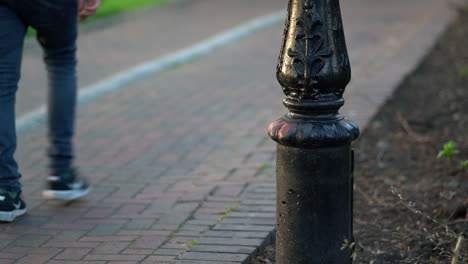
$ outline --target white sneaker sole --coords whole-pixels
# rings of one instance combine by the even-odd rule
[[[27,212],[27,209],[19,209],[9,212],[0,212],[0,221],[5,222],[11,222],[17,217],[23,215]]]
[[[60,191],[46,190],[45,189],[42,193],[43,197],[47,199],[55,199],[69,201],[77,199],[82,197],[86,195],[90,192],[91,188],[87,188],[89,189],[81,190]]]

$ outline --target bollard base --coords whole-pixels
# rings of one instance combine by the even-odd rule
[[[343,146],[326,147],[307,149],[278,145],[277,176],[277,232],[276,237],[277,251],[276,255],[277,263],[284,264],[341,264],[352,263],[351,254],[351,248],[341,249],[346,240],[352,242],[352,188],[353,184],[352,167],[352,151],[349,143]]]

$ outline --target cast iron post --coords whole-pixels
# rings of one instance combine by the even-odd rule
[[[341,251],[344,240],[353,241],[352,220],[353,180],[353,154],[350,144],[359,136],[359,129],[355,124],[338,113],[339,109],[344,104],[343,93],[350,80],[351,72],[346,47],[340,10],[339,0],[289,0],[288,14],[277,72],[277,77],[286,96],[283,102],[290,112],[272,123],[269,128],[269,136],[278,143],[277,156],[277,264],[341,264],[352,263],[350,247]]]

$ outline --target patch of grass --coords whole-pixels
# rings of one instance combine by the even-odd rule
[[[234,175],[238,169],[239,168],[234,168],[230,169],[225,178],[226,179],[227,179]]]
[[[438,158],[445,157],[449,160],[452,160],[453,156],[458,154],[461,152],[456,148],[456,144],[455,141],[450,141],[445,144],[444,143],[443,149],[439,152],[438,157]],[[468,160],[458,160],[458,162],[463,169],[468,169]]]
[[[199,242],[196,240],[192,240],[190,241],[189,241],[185,244],[189,247],[193,247],[193,246],[198,244]]]
[[[454,155],[459,154],[460,151],[455,147],[455,142],[453,141],[448,141],[445,145],[444,143],[443,149],[439,152],[438,157],[438,158],[445,157],[450,160],[452,159]]]
[[[98,18],[115,14],[130,10],[147,6],[152,5],[159,4],[171,1],[172,0],[103,0],[101,5],[96,14],[85,21],[97,20]]]
[[[213,188],[213,190],[212,188],[208,194],[209,196],[213,196],[218,188],[217,186]]]
[[[459,70],[459,74],[463,76],[464,76],[468,75],[468,66],[466,67],[464,67]]]
[[[131,10],[148,6],[160,4],[175,0],[103,0],[101,5],[97,12],[92,16],[79,23],[85,23],[104,17],[121,13]],[[36,34],[35,30],[30,27],[28,29],[27,36],[33,36]]]
[[[468,169],[468,160],[462,160],[461,162],[460,160],[460,164],[464,169]]]
[[[238,206],[229,206],[231,207],[227,207],[226,210],[227,212],[231,212],[235,210]]]
[[[271,164],[267,163],[264,163],[259,166],[259,170],[262,170],[260,171],[265,170],[269,168],[272,167]]]
[[[225,211],[217,213],[217,214],[224,215],[222,216],[227,215],[228,215],[234,211],[238,206],[239,205],[233,205],[235,206],[230,206],[225,209]]]
[[[220,213],[222,216],[217,220],[221,221],[229,215],[240,206],[240,203],[238,203],[232,206],[227,207],[224,212]]]
[[[348,250],[352,253],[351,254],[350,258],[354,260],[356,259],[357,255],[356,251],[355,250],[355,242],[351,242],[347,239],[344,239],[343,243],[342,244],[341,250]]]

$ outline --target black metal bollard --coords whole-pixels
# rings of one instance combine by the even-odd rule
[[[346,85],[350,82],[351,72],[346,47],[340,10],[339,0],[289,0],[288,15],[277,72],[277,76],[286,96],[283,102],[290,112],[272,123],[269,128],[269,136],[278,143],[277,174],[277,251],[276,256],[278,264],[342,264],[351,263],[352,248],[349,244],[353,241],[352,221],[353,181],[353,154],[350,144],[359,136],[359,129],[355,124],[338,113],[339,109],[344,103],[343,95]],[[345,249],[341,249],[346,240],[348,245]]]

